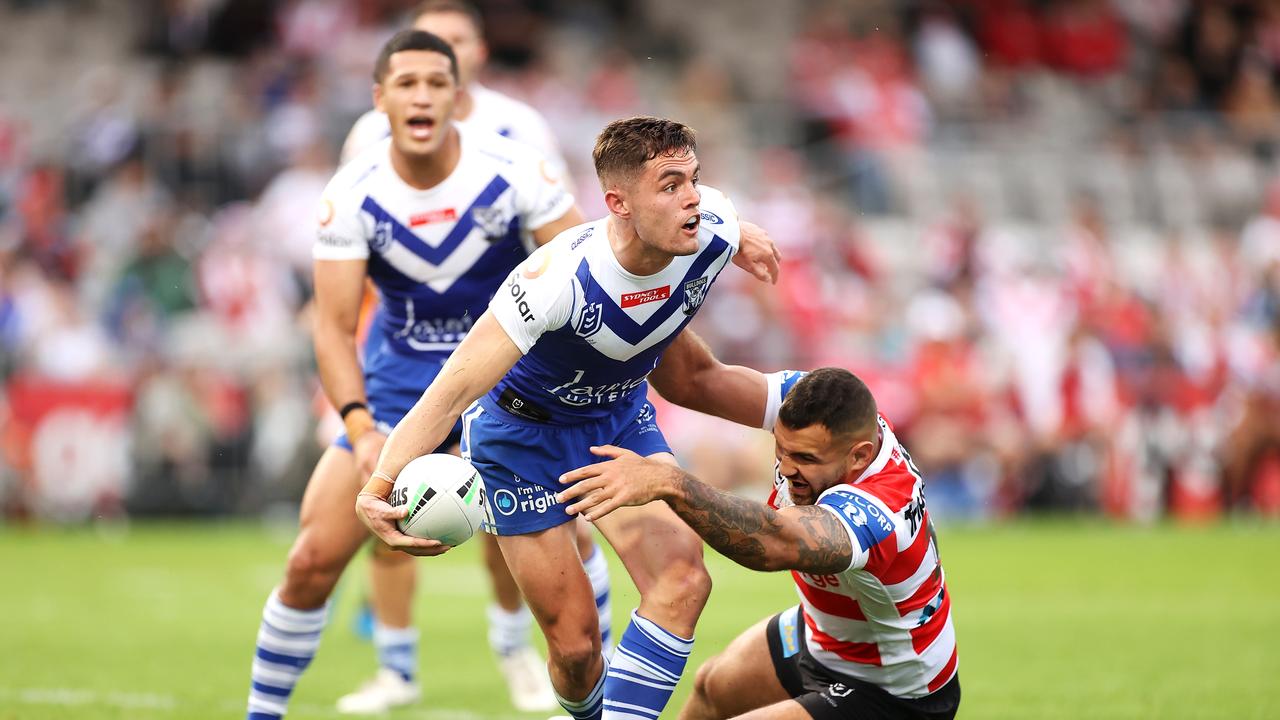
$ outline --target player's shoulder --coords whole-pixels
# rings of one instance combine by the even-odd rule
[[[570,281],[582,264],[593,238],[603,237],[604,230],[602,221],[597,220],[572,227],[560,232],[549,242],[535,250],[521,265],[517,272],[527,280],[541,279],[542,284],[562,284]]]
[[[337,170],[325,188],[325,196],[335,200],[355,194],[366,192],[378,168],[388,161],[388,149],[391,142],[389,138],[384,138],[359,152]]]
[[[465,140],[469,144],[475,155],[499,167],[508,167],[536,169],[544,156],[535,149],[483,126],[468,121],[457,125]]]
[[[390,126],[386,115],[375,108],[367,111],[357,119],[348,133],[341,152],[341,160],[344,164],[349,162],[370,147],[389,137],[390,133]]]
[[[854,531],[864,549],[869,549],[896,533],[896,516],[876,493],[861,485],[846,484],[842,483],[829,488],[818,497],[817,504],[830,510]]]
[[[737,247],[740,230],[737,212],[727,195],[718,189],[707,185],[699,185],[698,189],[701,196],[699,205],[700,217],[700,234],[704,242],[712,242],[714,238],[719,238]]]

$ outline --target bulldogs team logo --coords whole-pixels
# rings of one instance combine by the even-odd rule
[[[709,285],[709,281],[707,277],[699,277],[684,284],[684,290],[683,311],[686,316],[691,316],[697,312],[705,298],[705,293]]]
[[[582,310],[578,322],[575,327],[576,334],[584,338],[588,338],[600,330],[602,322],[603,307],[601,303],[587,303]]]
[[[373,236],[370,242],[371,248],[375,251],[381,253],[385,252],[391,245],[393,233],[392,226],[390,221],[381,221],[376,223]]]
[[[489,242],[496,242],[506,235],[510,224],[510,220],[501,208],[493,207],[474,207],[471,211],[472,218],[476,226],[480,228]]]

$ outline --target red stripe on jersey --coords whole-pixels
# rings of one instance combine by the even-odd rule
[[[950,608],[950,593],[945,593],[942,603],[925,624],[910,631],[913,647],[917,655],[922,654],[938,637],[947,624]]]
[[[892,533],[868,550],[868,559],[864,569],[879,579],[886,569],[891,566],[898,554],[897,547],[897,533]]]
[[[813,608],[826,614],[848,619],[867,620],[857,601],[852,597],[832,592],[812,586],[804,580],[802,575],[796,571],[792,571],[793,578],[805,599]]]
[[[868,643],[841,641],[829,635],[816,627],[816,623],[808,613],[804,613],[804,619],[812,637],[822,648],[837,655],[844,660],[863,664],[881,666],[881,660],[878,645],[874,643]]]
[[[953,648],[953,651],[949,659],[942,669],[928,684],[928,690],[930,693],[934,692],[945,685],[951,678],[956,667],[958,656],[958,648]]]
[[[936,566],[932,574],[925,580],[914,594],[905,600],[895,604],[900,615],[905,615],[924,607],[937,595],[942,586],[942,576],[940,567]]]
[[[899,464],[900,458],[890,460],[883,470],[864,481],[855,485],[860,490],[876,497],[887,506],[892,513],[898,513],[912,501],[916,481],[916,477],[910,473],[904,464]]]
[[[928,549],[930,541],[926,517],[918,528],[916,536],[908,548],[899,552],[877,577],[886,585],[894,585],[904,582],[917,572],[920,568]]]

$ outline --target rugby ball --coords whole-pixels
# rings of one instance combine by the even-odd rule
[[[411,536],[438,540],[446,545],[457,546],[479,531],[484,514],[484,491],[483,482],[478,472],[468,461],[450,454],[430,454],[416,458],[405,466],[396,479],[389,502],[394,507],[408,506],[409,511],[405,518],[398,521],[399,528],[404,533]]]

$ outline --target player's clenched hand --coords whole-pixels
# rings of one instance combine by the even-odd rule
[[[558,501],[566,503],[573,502],[565,510],[570,514],[580,514],[586,519],[593,522],[620,507],[643,505],[662,498],[669,487],[674,468],[669,464],[646,459],[631,451],[609,445],[590,448],[594,454],[612,459],[577,469],[561,475],[560,482],[571,486],[557,495]]]
[[[452,547],[435,540],[413,537],[401,532],[396,523],[406,515],[409,509],[406,505],[397,509],[384,500],[370,493],[361,493],[357,498],[355,509],[357,517],[368,527],[375,536],[392,548],[420,556],[433,556],[442,554]]]
[[[367,478],[376,470],[377,462],[383,446],[386,442],[387,436],[379,431],[371,429],[361,434],[353,444],[353,450],[360,476]]]
[[[779,274],[780,252],[767,232],[762,228],[752,223],[740,221],[740,231],[739,248],[733,259],[734,263],[761,281],[776,284]]]

